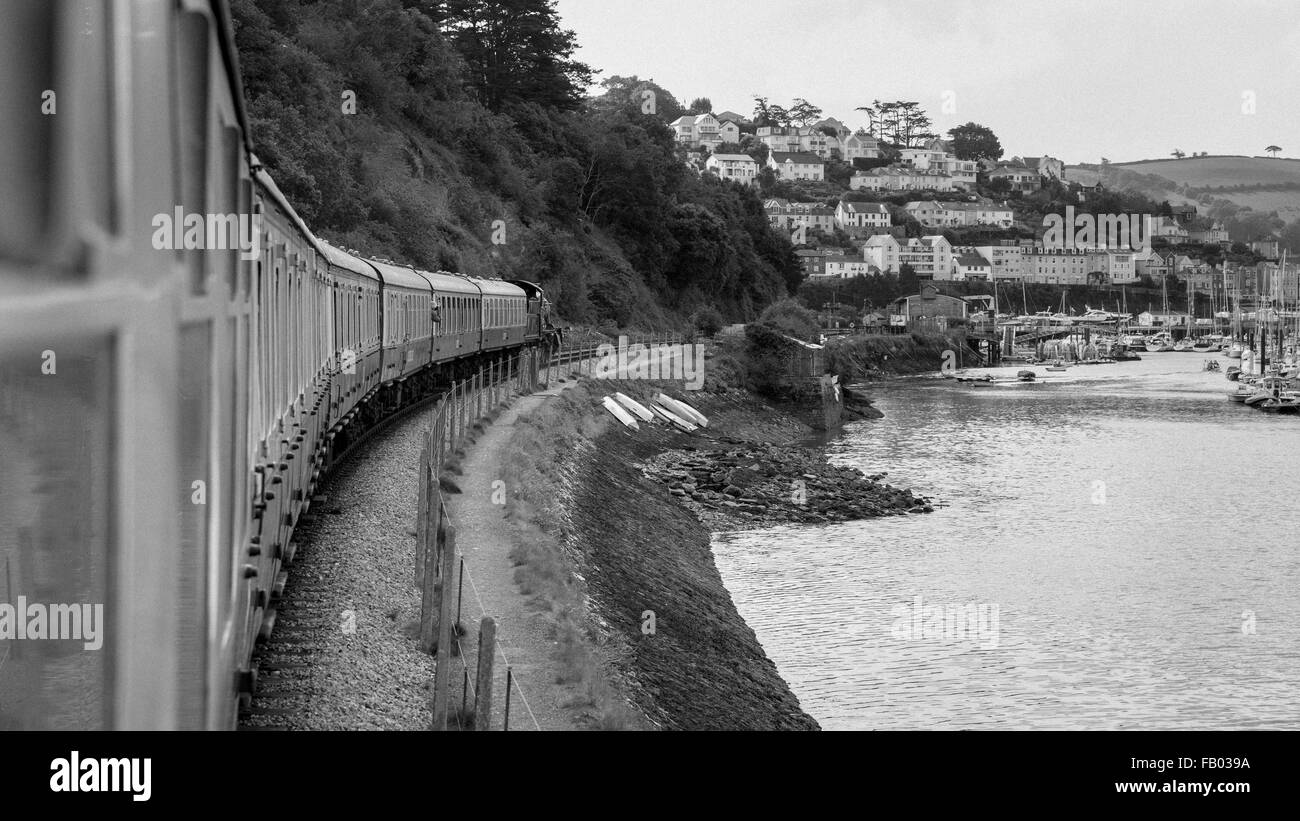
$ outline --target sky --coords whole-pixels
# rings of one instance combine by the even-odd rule
[[[695,97],[709,97],[715,110],[751,115],[756,94],[786,107],[799,96],[855,129],[867,121],[855,108],[877,100],[918,100],[941,133],[970,120],[990,127],[1000,138],[1006,157],[1051,155],[1068,163],[1168,158],[1172,151],[1262,155],[1269,144],[1283,148],[1280,156],[1300,157],[1300,3],[1295,0],[1087,0],[555,0],[564,27],[576,32],[580,48],[575,56],[599,72],[595,79],[619,75],[652,79],[686,105]]]

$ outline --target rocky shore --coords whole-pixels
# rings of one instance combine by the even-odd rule
[[[551,477],[554,493],[533,482],[533,503],[554,510],[553,524],[542,526],[554,538],[584,592],[588,636],[602,659],[609,679],[650,726],[671,729],[817,729],[737,611],[715,565],[710,542],[714,532],[792,523],[820,523],[930,511],[929,500],[848,467],[830,465],[820,447],[804,444],[817,434],[795,414],[738,389],[682,393],[680,385],[584,379],[535,421],[556,447],[540,455],[538,476]],[[601,399],[617,390],[647,402],[661,389],[686,400],[710,417],[710,426],[688,434],[655,421],[628,431],[600,407]],[[555,431],[566,425],[573,433],[556,441]]]
[[[675,496],[711,524],[756,527],[787,523],[825,523],[880,516],[932,512],[928,499],[881,482],[885,474],[866,476],[854,468],[829,465],[820,451],[809,448],[724,440],[730,447],[723,449],[698,449],[692,446],[669,450],[652,459],[645,467],[646,474],[668,487],[670,495]]]

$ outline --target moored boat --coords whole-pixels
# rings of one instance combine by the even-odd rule
[[[1160,332],[1149,337],[1146,341],[1146,350],[1152,352],[1173,352],[1175,349],[1171,336],[1165,332]]]

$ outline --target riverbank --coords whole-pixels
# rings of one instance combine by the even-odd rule
[[[584,380],[520,423],[510,455],[512,513],[529,537],[515,550],[520,585],[554,618],[557,649],[571,676],[587,681],[594,725],[678,729],[816,729],[736,608],[719,575],[710,546],[712,532],[750,529],[788,522],[832,521],[925,511],[928,501],[851,469],[829,466],[819,448],[799,445],[815,435],[804,422],[742,390],[720,389],[683,393],[676,384]],[[662,389],[687,400],[710,418],[710,427],[689,435],[655,422],[627,431],[600,407],[600,399],[616,390],[646,400]]]

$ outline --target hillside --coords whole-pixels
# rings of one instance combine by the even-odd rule
[[[1238,156],[1206,156],[1147,160],[1123,163],[1112,163],[1104,167],[1092,165],[1071,166],[1072,169],[1100,170],[1107,186],[1139,192],[1156,199],[1166,199],[1172,204],[1190,203],[1207,206],[1218,200],[1224,200],[1239,208],[1265,214],[1276,211],[1281,221],[1290,222],[1300,219],[1300,159]]]
[[[745,321],[799,285],[800,271],[788,238],[771,231],[757,194],[736,185],[694,175],[678,160],[664,116],[644,113],[632,88],[590,99],[585,96],[594,69],[574,61],[574,35],[560,28],[552,0],[450,0],[432,5],[389,0],[232,0],[236,39],[248,103],[251,138],[260,159],[314,232],[346,247],[436,270],[541,282],[563,318],[580,323],[649,329],[682,326],[691,313],[709,305],[730,321]]]

